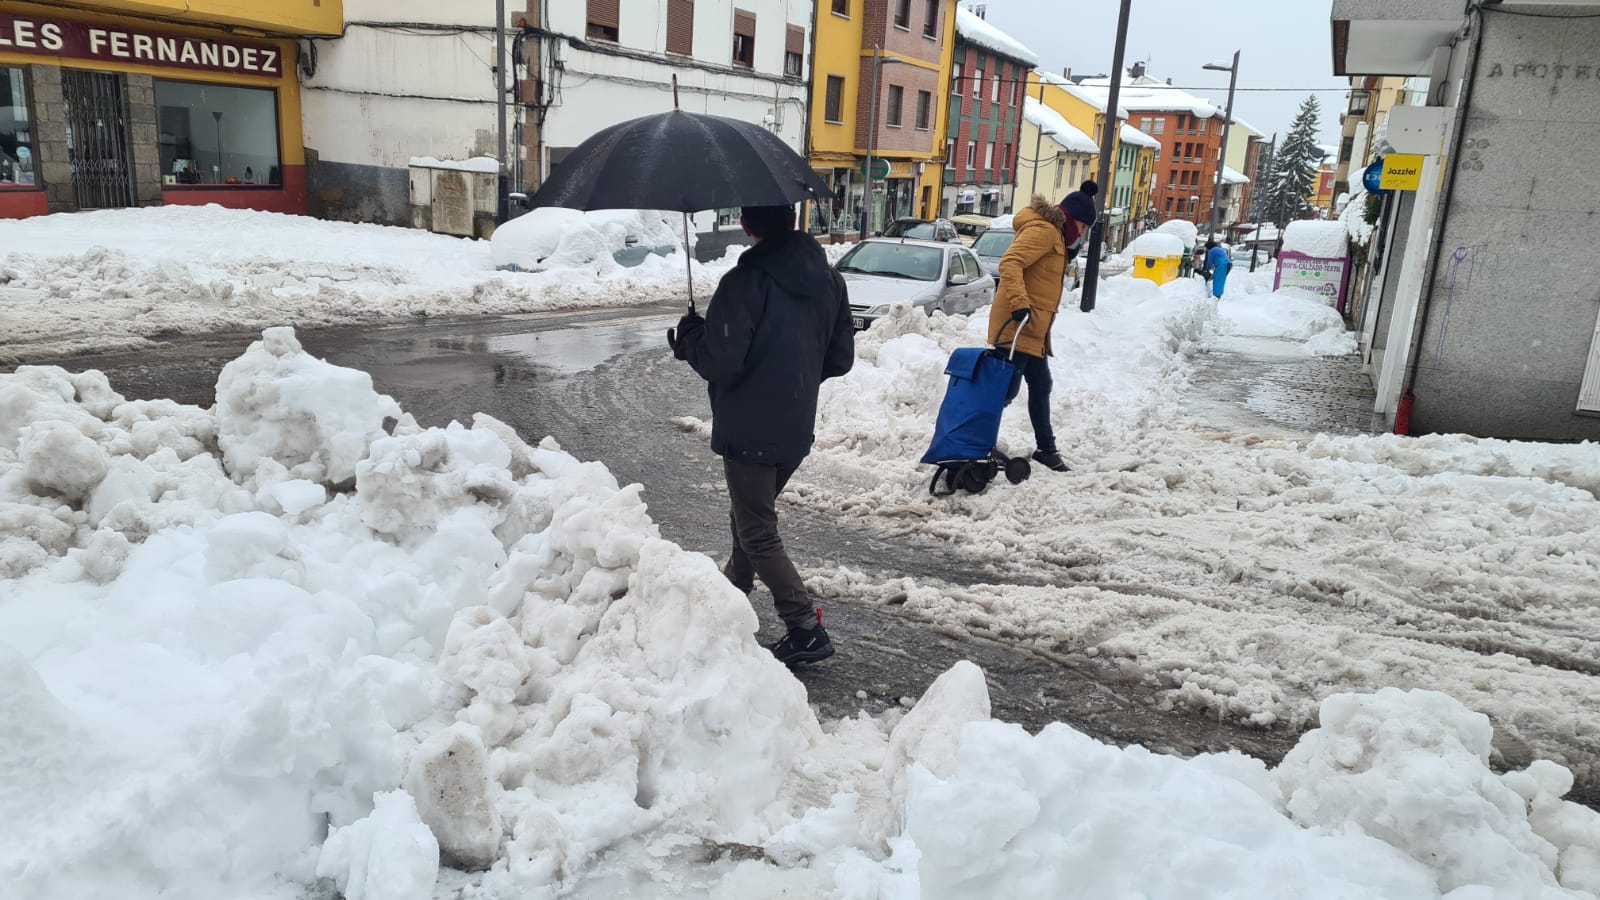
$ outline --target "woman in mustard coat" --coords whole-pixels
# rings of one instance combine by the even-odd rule
[[[1015,338],[1017,369],[1006,402],[1016,397],[1025,381],[1029,390],[1028,411],[1037,442],[1033,460],[1055,471],[1068,470],[1057,449],[1050,417],[1051,376],[1047,359],[1051,355],[1050,332],[1060,304],[1068,261],[1078,252],[1096,218],[1093,196],[1099,191],[1094,181],[1087,181],[1056,206],[1036,195],[1029,207],[1014,214],[1015,239],[999,263],[999,281],[989,319],[990,343],[998,342],[1010,322],[1029,316]]]

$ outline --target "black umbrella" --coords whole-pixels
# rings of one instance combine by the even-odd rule
[[[626,121],[600,131],[575,148],[532,197],[530,207],[559,207],[583,210],[620,209],[656,209],[682,212],[685,252],[688,256],[688,213],[701,210],[745,206],[783,206],[830,196],[830,187],[809,166],[805,159],[760,125],[730,118],[676,111]],[[693,285],[691,273],[689,309],[694,310]]]

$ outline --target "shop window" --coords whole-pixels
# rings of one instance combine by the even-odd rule
[[[756,24],[755,14],[739,9],[734,9],[734,34],[732,58],[732,64],[749,68],[753,67],[754,57],[753,53]]]
[[[32,143],[33,139],[27,99],[24,69],[0,67],[0,185],[32,185],[36,183],[35,168]]]
[[[163,179],[166,184],[282,185],[276,97],[274,90],[184,82],[156,80],[155,87]]]
[[[842,99],[845,79],[841,76],[829,75],[827,79],[825,101],[825,121],[829,123],[842,124]]]
[[[587,0],[586,34],[588,38],[615,42],[619,41],[619,0]]]
[[[902,123],[903,87],[896,85],[892,85],[888,87],[887,110],[887,126],[892,127],[900,127]]]

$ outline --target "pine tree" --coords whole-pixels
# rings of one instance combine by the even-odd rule
[[[1267,213],[1270,195],[1269,187],[1272,182],[1275,162],[1275,154],[1271,145],[1261,153],[1256,166],[1255,182],[1256,187],[1252,195],[1252,208],[1250,212],[1250,221],[1260,224],[1268,221]]]
[[[1280,228],[1299,217],[1310,205],[1309,199],[1316,187],[1317,167],[1323,153],[1315,142],[1319,123],[1320,104],[1314,94],[1304,101],[1292,124],[1288,135],[1273,159],[1265,185],[1261,214]]]

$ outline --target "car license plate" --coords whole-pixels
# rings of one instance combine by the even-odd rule
[[[859,330],[867,328],[866,323],[864,318],[860,316],[853,316],[852,321],[853,327]]]

